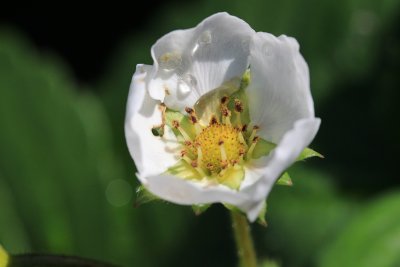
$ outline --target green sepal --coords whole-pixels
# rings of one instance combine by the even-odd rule
[[[301,153],[296,160],[297,161],[301,161],[309,158],[314,157],[324,158],[324,156],[314,150],[310,148],[305,148]]]
[[[224,207],[228,209],[230,211],[237,212],[243,215],[245,215],[240,209],[233,205],[225,203],[222,203]]]
[[[168,169],[167,173],[168,173],[181,178],[183,179],[187,179],[191,180],[196,179],[201,179],[201,178],[198,172],[184,160],[181,159],[173,166],[169,168]]]
[[[288,172],[286,172],[282,174],[278,179],[276,183],[277,185],[292,186],[293,184],[292,180]]]
[[[263,205],[262,209],[259,214],[257,218],[257,223],[258,223],[263,226],[266,227],[268,226],[266,219],[267,209],[267,202],[265,201]]]
[[[240,87],[239,88],[241,89],[245,89],[249,85],[251,77],[250,71],[248,68],[243,75],[240,83]]]
[[[277,145],[264,139],[260,138],[255,147],[252,154],[252,158],[257,159],[263,156],[267,156],[276,146]]]
[[[170,127],[176,136],[181,136],[179,130],[174,128],[172,124],[173,121],[177,121],[185,132],[189,135],[190,138],[194,139],[195,135],[195,128],[191,122],[190,121],[189,117],[184,115],[181,113],[177,111],[167,108],[165,112],[165,121],[166,125]]]
[[[143,204],[153,201],[157,200],[161,200],[161,199],[153,194],[149,191],[142,185],[141,185],[137,187],[136,192],[137,196],[135,202],[135,206],[137,207]]]
[[[192,205],[192,209],[194,212],[196,216],[200,215],[208,209],[212,204],[201,204],[197,205]]]
[[[228,168],[222,176],[216,174],[216,178],[219,183],[224,185],[234,190],[239,190],[241,184],[243,180],[245,175],[245,171],[241,165],[235,165],[235,166]]]

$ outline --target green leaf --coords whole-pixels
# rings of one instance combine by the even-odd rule
[[[324,158],[324,156],[319,153],[315,151],[310,148],[305,148],[301,153],[296,160],[297,161],[301,161],[309,158],[314,157]]]
[[[140,250],[134,237],[129,239],[118,239],[113,236],[131,235],[129,231],[133,223],[133,216],[128,214],[130,204],[117,210],[107,200],[105,193],[108,186],[113,180],[126,177],[120,162],[120,157],[114,150],[110,125],[103,107],[97,98],[76,85],[67,68],[56,58],[43,53],[37,54],[27,41],[11,32],[0,29],[0,126],[0,168],[1,172],[0,215],[0,242],[13,254],[25,252],[32,248],[36,251],[51,251],[55,253],[76,254],[87,258],[110,259],[127,262],[127,249]],[[110,247],[119,247],[111,252]],[[110,228],[116,230],[111,233]]]
[[[290,176],[288,172],[284,172],[286,173],[283,173],[281,177],[277,180],[276,184],[281,185],[288,186],[292,186],[293,184],[293,183]]]
[[[343,229],[342,229],[337,237],[325,251],[320,259],[318,266],[330,267],[337,266],[368,267],[382,266],[389,267],[397,267],[400,263],[400,222],[400,215],[399,211],[400,203],[400,192],[398,191],[382,197],[371,202]]]
[[[265,227],[267,227],[267,225],[268,225],[266,220],[267,208],[267,202],[265,201],[263,205],[262,209],[257,218],[257,222],[261,225]]]

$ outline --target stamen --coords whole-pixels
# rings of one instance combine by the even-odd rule
[[[244,155],[246,154],[246,149],[244,148],[240,148],[239,151],[239,157],[240,163],[243,163],[244,159]]]
[[[222,140],[220,140],[218,144],[220,148],[221,158],[223,161],[227,160],[227,156],[226,151],[224,145],[224,141]]]
[[[226,125],[231,125],[230,119],[231,113],[231,112],[228,108],[227,106],[223,105],[221,106],[221,110],[222,118],[223,120]]]
[[[184,158],[187,154],[187,150],[182,150],[180,153],[181,157]]]
[[[246,132],[247,128],[247,124],[243,124],[245,125],[242,125],[241,131],[244,132]]]
[[[207,176],[203,169],[198,165],[198,160],[194,160],[191,162],[191,166],[199,173],[201,177],[203,177]]]
[[[210,171],[212,171],[214,167],[215,166],[211,163],[207,163],[206,168]]]
[[[197,160],[193,160],[191,163],[191,165],[193,168],[197,168],[198,166]]]
[[[243,106],[242,102],[238,99],[235,99],[234,101],[235,111],[239,113],[243,112]]]
[[[188,147],[192,145],[192,142],[190,141],[185,141],[184,144],[185,146],[189,146]]]
[[[172,122],[172,126],[176,129],[178,129],[180,133],[181,133],[185,140],[186,141],[191,141],[191,138],[190,137],[180,125],[178,121],[174,120]]]
[[[194,109],[193,109],[189,107],[185,107],[185,111],[189,114],[192,115],[190,114],[194,113]]]
[[[226,160],[221,160],[221,166],[222,170],[224,170],[229,166],[229,162]]]
[[[241,118],[241,114],[240,113],[236,113],[236,124],[239,126],[243,125],[242,124]]]
[[[254,127],[253,125],[253,130],[250,136],[249,141],[250,142],[252,142],[255,136],[257,131],[259,128],[259,126],[255,125]]]
[[[164,133],[165,122],[166,112],[166,108],[167,108],[165,104],[163,103],[162,102],[159,106],[159,108],[161,112],[161,117],[162,123],[159,125],[153,126],[151,130],[153,135],[156,136],[163,137]]]
[[[238,132],[238,134],[239,142],[247,148],[248,147],[246,142],[243,136],[242,132]]]
[[[200,146],[197,146],[197,154],[198,158],[197,158],[199,162],[201,162],[203,157],[202,151]]]
[[[260,138],[257,136],[253,138],[252,143],[247,153],[247,157],[248,159],[252,157],[252,154],[256,145]]]

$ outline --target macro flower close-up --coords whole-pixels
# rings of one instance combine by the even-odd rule
[[[262,210],[269,192],[278,179],[295,161],[316,135],[321,121],[315,117],[313,100],[311,95],[308,66],[299,51],[299,45],[294,38],[283,35],[278,37],[264,32],[256,32],[243,20],[225,13],[218,13],[207,18],[194,28],[170,32],[158,40],[151,49],[153,65],[138,64],[133,76],[127,106],[125,131],[128,147],[137,168],[137,176],[145,188],[157,197],[174,203],[188,205],[200,205],[214,203],[222,203],[234,206],[246,213],[249,220],[254,221]]]

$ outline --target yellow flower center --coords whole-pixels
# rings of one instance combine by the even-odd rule
[[[199,159],[198,162],[199,166],[208,170],[213,173],[217,173],[226,168],[230,164],[234,165],[239,162],[241,155],[243,155],[244,148],[244,144],[241,143],[239,139],[239,130],[229,125],[214,123],[201,130],[199,135],[195,138],[194,143],[199,148],[195,150],[196,157]]]

